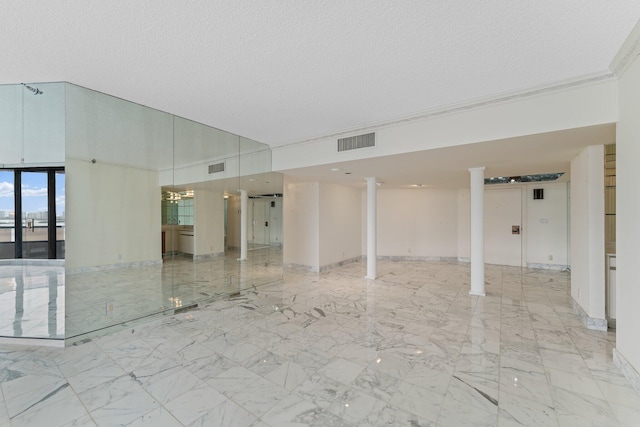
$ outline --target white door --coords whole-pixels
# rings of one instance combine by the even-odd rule
[[[253,243],[256,245],[269,245],[269,230],[268,199],[254,199],[253,204]]]
[[[515,266],[522,266],[522,192],[522,188],[485,189],[484,196],[484,241],[485,263]]]

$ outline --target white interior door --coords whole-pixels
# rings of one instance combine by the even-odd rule
[[[269,222],[268,207],[268,200],[264,199],[253,199],[253,243],[259,245],[269,245],[269,227],[268,220]]]
[[[522,266],[522,188],[506,188],[485,190],[484,195],[484,241],[485,263],[492,264]],[[519,232],[515,234],[514,226],[518,228]]]

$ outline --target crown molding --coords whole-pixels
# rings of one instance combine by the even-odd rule
[[[573,79],[556,82],[548,85],[540,86],[519,91],[510,92],[479,99],[472,100],[457,104],[440,107],[414,114],[357,127],[340,130],[332,133],[292,142],[271,146],[272,152],[295,146],[317,142],[324,140],[341,138],[375,131],[383,128],[450,115],[487,107],[512,101],[520,100],[600,83],[612,80],[616,80],[617,76],[612,71],[607,71]]]
[[[638,21],[621,47],[611,63],[609,67],[616,77],[621,77],[627,70],[638,56],[640,56],[640,21]]]

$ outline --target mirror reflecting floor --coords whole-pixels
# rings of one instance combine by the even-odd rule
[[[3,374],[0,378],[0,425],[95,426],[281,426],[285,425],[396,426],[564,426],[573,425],[640,426],[640,398],[612,362],[615,333],[586,330],[570,307],[569,273],[487,265],[487,297],[469,296],[469,266],[450,263],[379,261],[377,281],[363,280],[366,267],[358,262],[321,274],[286,271],[284,283],[267,284],[235,298],[216,301],[200,308],[62,349],[1,347]]]
[[[26,263],[19,265],[0,264],[0,337],[67,339],[123,324],[143,323],[158,315],[173,314],[174,309],[185,308],[191,305],[221,298],[242,290],[282,279],[282,249],[277,247],[263,247],[249,252],[248,261],[238,262],[238,252],[229,251],[227,256],[194,261],[191,257],[181,256],[168,257],[162,264],[132,268],[104,270],[92,272],[65,275],[65,269],[61,266],[34,265]]]
[[[238,255],[237,251],[228,251],[226,256],[195,260],[190,256],[167,256],[162,264],[123,269],[107,270],[67,275],[66,324],[66,337],[70,338],[135,320],[168,312],[173,315],[173,309],[186,308],[194,304],[221,298],[245,289],[282,279],[282,248],[269,246],[250,251],[247,261],[237,262]]]
[[[3,260],[0,264],[0,337],[21,337],[59,339],[64,339],[65,329],[65,276],[64,267],[60,265],[43,265],[47,262],[28,262]]]

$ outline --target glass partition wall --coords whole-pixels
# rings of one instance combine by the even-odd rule
[[[0,336],[66,339],[67,343],[191,308],[216,299],[225,298],[251,287],[282,280],[282,176],[271,172],[271,152],[266,145],[192,121],[68,83],[29,84],[38,94],[23,85],[0,86],[0,143],[3,148],[0,163],[0,202],[11,200],[13,204],[0,204],[0,259],[5,270],[0,270],[0,303],[14,308],[2,312]],[[46,297],[38,328],[27,325],[25,310],[18,303],[33,281],[38,283]],[[24,198],[46,193],[47,210],[16,208],[15,187]],[[15,251],[16,236],[23,237],[23,260],[2,255]],[[55,98],[36,108],[27,104],[48,96]],[[16,169],[29,181],[15,182]],[[33,147],[33,143],[50,144],[43,151]],[[28,119],[21,111],[33,110]],[[24,253],[25,241],[33,247]],[[34,268],[41,268],[35,280]]]

